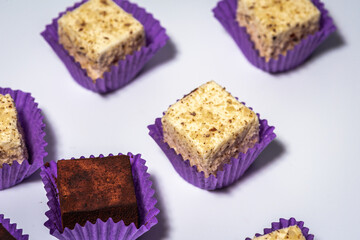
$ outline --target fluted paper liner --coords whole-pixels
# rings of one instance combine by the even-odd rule
[[[254,44],[246,30],[246,27],[240,27],[236,19],[237,0],[221,0],[213,10],[215,16],[234,40],[250,63],[259,68],[265,71],[273,73],[287,71],[296,67],[303,63],[313,52],[330,34],[336,30],[336,28],[331,17],[329,17],[328,12],[324,7],[324,4],[319,0],[312,0],[313,4],[321,11],[320,28],[315,34],[310,35],[304,39],[292,49],[287,52],[286,56],[280,55],[277,60],[271,59],[267,63],[264,57],[260,57],[258,50],[254,49]]]
[[[86,0],[75,4],[75,5],[66,9],[66,11],[60,13],[58,17],[54,19],[51,24],[47,25],[45,29],[41,34],[62,61],[76,82],[85,88],[98,93],[105,93],[113,91],[120,88],[130,82],[139,72],[143,67],[166,43],[169,38],[166,34],[165,29],[161,26],[159,21],[154,18],[151,14],[146,12],[143,8],[124,0],[112,0],[127,12],[130,13],[144,26],[146,38],[146,45],[132,55],[127,55],[124,60],[119,60],[117,64],[112,66],[110,72],[104,73],[103,78],[97,79],[95,84],[92,79],[87,76],[86,70],[82,69],[79,63],[74,60],[62,46],[59,42],[58,29],[58,19],[68,11],[72,11],[88,0]]]
[[[59,239],[75,239],[79,240],[84,239],[100,240],[105,239],[128,240],[137,238],[146,232],[158,222],[156,215],[160,212],[155,206],[157,201],[153,196],[155,192],[151,187],[152,183],[150,179],[150,175],[147,171],[147,167],[145,165],[146,161],[142,159],[140,154],[134,155],[132,153],[128,153],[131,162],[135,191],[137,200],[140,219],[140,227],[137,229],[134,223],[126,226],[122,220],[118,222],[114,223],[110,217],[105,223],[99,218],[94,225],[88,221],[86,223],[83,227],[76,223],[74,230],[67,228],[62,232],[62,227],[60,209],[60,205],[58,197],[58,191],[56,183],[57,173],[57,165],[55,161],[51,161],[48,166],[42,166],[40,175],[44,184],[44,187],[47,193],[49,210],[44,214],[49,218],[44,225],[50,229],[50,234]],[[98,157],[104,157],[102,154]],[[93,154],[90,158],[94,158]],[[111,153],[109,156],[113,156]],[[86,158],[82,156],[81,158]]]
[[[268,126],[267,120],[261,120],[259,117],[260,127],[260,138],[258,143],[256,143],[254,147],[249,149],[246,153],[240,153],[237,158],[231,158],[230,163],[223,166],[223,170],[217,172],[217,177],[211,174],[207,179],[205,176],[203,171],[199,172],[198,171],[196,166],[191,166],[189,160],[184,160],[180,154],[176,154],[175,150],[171,148],[168,144],[164,142],[161,118],[157,118],[154,124],[148,126],[149,130],[149,134],[159,146],[168,158],[179,175],[188,182],[193,185],[202,189],[209,190],[213,190],[226,187],[230,185],[239,179],[254,161],[257,157],[276,136],[273,131],[275,127]]]
[[[14,101],[18,114],[18,118],[24,134],[25,142],[28,152],[29,158],[20,164],[16,160],[10,165],[4,163],[0,169],[0,190],[9,188],[21,182],[26,178],[30,176],[43,165],[43,160],[46,155],[45,148],[47,144],[44,139],[45,134],[44,130],[45,126],[43,122],[43,117],[37,103],[31,95],[32,94],[23,92],[19,90],[13,90],[9,88],[0,88],[0,94],[4,95],[6,94],[10,94]]]
[[[309,234],[309,229],[305,227],[304,226],[304,222],[302,221],[296,221],[296,219],[294,218],[290,218],[289,220],[281,218],[280,217],[279,222],[273,222],[271,228],[268,228],[264,229],[264,233],[262,234],[257,233],[255,236],[257,237],[262,236],[266,234],[270,233],[277,230],[285,228],[296,225],[300,228],[306,240],[313,240],[315,235]],[[246,238],[246,240],[250,240],[253,238]]]
[[[15,223],[11,224],[10,221],[10,219],[5,219],[3,214],[0,214],[0,224],[4,225],[3,226],[15,239],[20,240],[28,240],[29,238],[30,237],[26,234],[23,234],[22,231],[24,230],[20,229],[17,229],[16,225]]]

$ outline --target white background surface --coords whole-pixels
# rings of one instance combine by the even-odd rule
[[[250,65],[231,38],[213,16],[212,10],[218,0],[185,1],[141,0],[135,1],[161,21],[171,39],[167,46],[154,57],[134,81],[114,93],[103,96],[84,89],[73,80],[63,64],[40,35],[47,24],[68,6],[73,5],[73,0],[52,1],[42,0],[25,1],[15,0],[0,0],[0,86],[31,92],[42,110],[45,118],[48,147],[46,161],[74,157],[123,152],[142,153],[150,172],[161,212],[158,216],[159,223],[140,239],[244,239],[252,236],[281,217],[286,218],[294,217],[305,222],[317,240],[355,239],[358,233],[360,209],[360,175],[359,120],[360,116],[359,101],[360,50],[359,1],[325,0],[326,5],[339,30],[328,39],[315,53],[312,58],[300,67],[285,74],[270,75]],[[176,172],[160,149],[148,134],[147,126],[177,99],[208,80],[215,80],[252,107],[276,127],[277,138],[259,157],[241,180],[223,190],[212,192],[199,189],[185,182]],[[33,239],[54,239],[43,225],[47,218],[44,214],[48,209],[45,191],[37,171],[31,178],[12,188],[0,192],[0,211]]]

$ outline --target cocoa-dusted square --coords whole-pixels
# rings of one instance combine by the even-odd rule
[[[0,239],[3,240],[16,240],[3,226],[0,222]]]
[[[126,226],[134,222],[137,228],[139,219],[130,161],[129,157],[125,155],[120,156],[112,156],[100,158],[77,159],[71,160],[61,160],[57,162],[57,183],[59,191],[60,206],[63,229],[67,228],[74,229],[76,222],[83,227],[87,220],[94,224],[99,217],[104,222],[111,218],[116,222],[123,220]]]

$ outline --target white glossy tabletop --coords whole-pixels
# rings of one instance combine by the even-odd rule
[[[40,35],[46,25],[68,6],[73,5],[74,0],[35,0],[31,1],[11,0],[0,0],[0,86],[31,92],[42,110],[45,118],[48,147],[46,161],[74,157],[123,152],[141,153],[147,163],[161,212],[158,216],[159,223],[140,239],[173,240],[196,239],[234,239],[242,240],[253,235],[280,218],[294,217],[305,222],[317,239],[322,240],[354,239],[359,224],[360,206],[360,149],[359,144],[360,120],[360,29],[359,18],[360,1],[324,0],[338,29],[314,54],[307,62],[300,67],[287,73],[272,75],[253,67],[244,57],[232,39],[214,17],[212,11],[218,0],[179,1],[145,0],[135,1],[161,21],[171,39],[167,45],[148,63],[137,78],[119,91],[103,96],[84,89],[73,80],[63,64]],[[148,134],[147,126],[171,104],[193,89],[209,80],[215,80],[269,121],[274,126],[277,137],[259,157],[242,178],[230,187],[223,190],[212,192],[199,189],[187,183],[177,174],[164,154]],[[30,239],[54,239],[43,224],[48,218],[43,214],[48,210],[46,194],[37,171],[33,176],[16,186],[0,192],[0,212],[30,235]]]

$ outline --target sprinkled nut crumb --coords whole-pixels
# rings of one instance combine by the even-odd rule
[[[240,152],[246,152],[248,148],[253,146],[258,140],[259,122],[256,114],[237,100],[223,88],[213,81],[211,81],[199,87],[171,106],[166,112],[162,119],[164,134],[164,139],[175,151],[183,156],[184,160],[189,159],[192,165],[197,165],[199,171],[204,171],[206,177],[212,174],[216,175],[218,168]]]
[[[120,60],[125,59],[126,55],[132,54],[144,46],[146,40],[144,26],[130,14],[126,12],[111,0],[90,0],[74,10],[63,15],[58,21],[58,29],[59,41],[74,59],[80,63],[81,67],[86,69],[88,75],[95,82],[97,78],[101,78],[104,72],[109,71],[111,66]],[[79,54],[76,50],[80,46],[84,47],[83,54]]]
[[[22,134],[22,130],[18,119],[18,115],[16,107],[14,102],[12,98],[9,94],[3,95],[0,94],[0,169],[4,163],[10,164],[11,165],[14,161],[18,161],[20,163],[29,157],[25,146],[24,138]]]
[[[262,236],[253,238],[253,240],[275,240],[279,239],[294,240],[306,240],[301,230],[298,226],[294,225],[289,227],[277,230]]]
[[[279,55],[286,55],[286,52],[291,49],[302,39],[316,32],[319,28],[320,16],[320,12],[310,0],[264,0],[260,1],[256,0],[238,0],[237,15],[237,20],[240,26],[245,26],[261,57],[265,57],[266,61],[268,61],[272,58],[277,59]],[[292,33],[296,35],[297,40],[295,41],[289,37]]]

